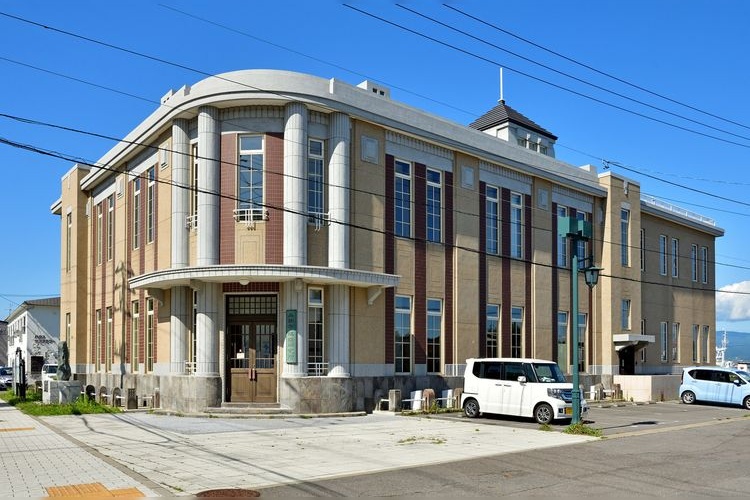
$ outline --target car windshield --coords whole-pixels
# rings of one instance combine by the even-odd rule
[[[12,372],[11,369],[6,367],[7,368],[4,368],[0,369],[0,375],[11,376],[12,376]]]
[[[557,364],[551,363],[532,363],[538,381],[542,383],[565,383],[566,379],[564,375]]]
[[[736,373],[743,378],[746,382],[750,383],[750,373],[749,373],[745,371],[737,371]]]
[[[53,374],[57,372],[57,366],[55,365],[49,365],[48,367],[47,365],[46,372],[52,374]]]

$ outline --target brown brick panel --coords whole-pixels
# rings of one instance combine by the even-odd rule
[[[236,207],[237,189],[238,135],[237,133],[221,135],[220,194],[220,225],[219,252],[220,264],[235,264],[235,223],[232,210]]]
[[[557,313],[560,307],[559,300],[559,270],[557,266],[558,253],[557,242],[558,219],[557,212],[557,203],[552,203],[552,217],[553,239],[551,255],[552,255],[551,280],[551,300],[552,330],[551,347],[552,345],[552,360],[556,362],[559,361],[557,349],[557,338],[559,331],[557,320]]]
[[[158,194],[159,190],[159,174],[160,170],[158,162],[153,166],[155,174],[155,181],[153,210],[154,224],[154,237],[152,245],[153,259],[153,270],[159,270],[158,255],[158,240],[159,242],[158,233],[159,223],[158,216],[159,198]]]
[[[414,301],[414,337],[415,341],[414,352],[414,364],[426,364],[427,335],[426,330],[426,283],[427,279],[426,258],[426,168],[424,164],[415,163],[413,179],[414,215],[415,254],[414,259],[414,288],[415,292]]]
[[[531,198],[529,195],[523,195],[524,217],[524,252],[525,262],[524,266],[525,270],[525,308],[526,312],[524,316],[528,319],[524,322],[525,329],[524,352],[525,357],[532,357],[532,340],[533,320],[534,316],[532,294],[532,259],[533,255],[532,248],[532,221]]]
[[[90,230],[90,235],[92,233],[90,253],[90,267],[91,265],[90,282],[91,294],[89,299],[90,305],[89,311],[91,328],[89,334],[89,360],[93,361],[95,358],[95,320],[96,298],[97,271],[96,254],[96,245],[97,239],[95,207],[91,208],[93,215],[88,218],[91,225]]]
[[[445,364],[453,364],[453,339],[454,341],[453,317],[454,254],[455,252],[454,246],[455,236],[454,238],[453,216],[453,175],[449,172],[445,172],[444,193],[443,197],[444,207],[444,218],[445,262],[444,319],[445,330],[444,361]]]
[[[385,224],[384,247],[385,254],[384,259],[385,272],[392,274],[395,270],[395,248],[394,225],[395,220],[394,209],[395,158],[391,155],[386,155],[385,162]],[[384,355],[385,363],[392,364],[394,360],[394,312],[395,290],[392,288],[387,288],[385,298],[385,357]]]
[[[265,164],[266,174],[264,178],[265,186],[265,204],[270,218],[266,223],[266,264],[283,264],[283,236],[284,196],[283,187],[284,181],[283,152],[283,134],[277,133],[273,133],[265,135]]]
[[[511,352],[511,307],[513,306],[511,297],[510,268],[510,190],[506,188],[502,188],[501,193],[501,241],[502,255],[501,266],[503,279],[501,297],[502,295],[501,316],[502,333],[499,341],[500,353],[504,356],[510,356]]]
[[[478,300],[478,319],[478,347],[476,355],[481,357],[486,355],[486,336],[487,292],[487,265],[486,242],[486,182],[480,182],[479,209],[479,247]]]

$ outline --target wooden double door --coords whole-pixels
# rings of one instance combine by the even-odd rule
[[[277,401],[277,361],[276,357],[277,347],[277,339],[276,322],[272,320],[245,320],[243,321],[232,321],[228,326],[227,348],[226,352],[228,376],[227,399],[232,402],[245,402],[272,403]]]

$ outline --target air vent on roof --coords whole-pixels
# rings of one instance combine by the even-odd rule
[[[378,96],[390,99],[390,90],[387,88],[375,83],[368,80],[365,80],[356,87],[366,90]]]

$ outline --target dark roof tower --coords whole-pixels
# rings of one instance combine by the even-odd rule
[[[509,106],[501,99],[496,106],[470,124],[469,127],[482,131],[495,128],[506,123],[517,125],[546,137],[553,141],[558,140],[556,136],[533,121]]]

